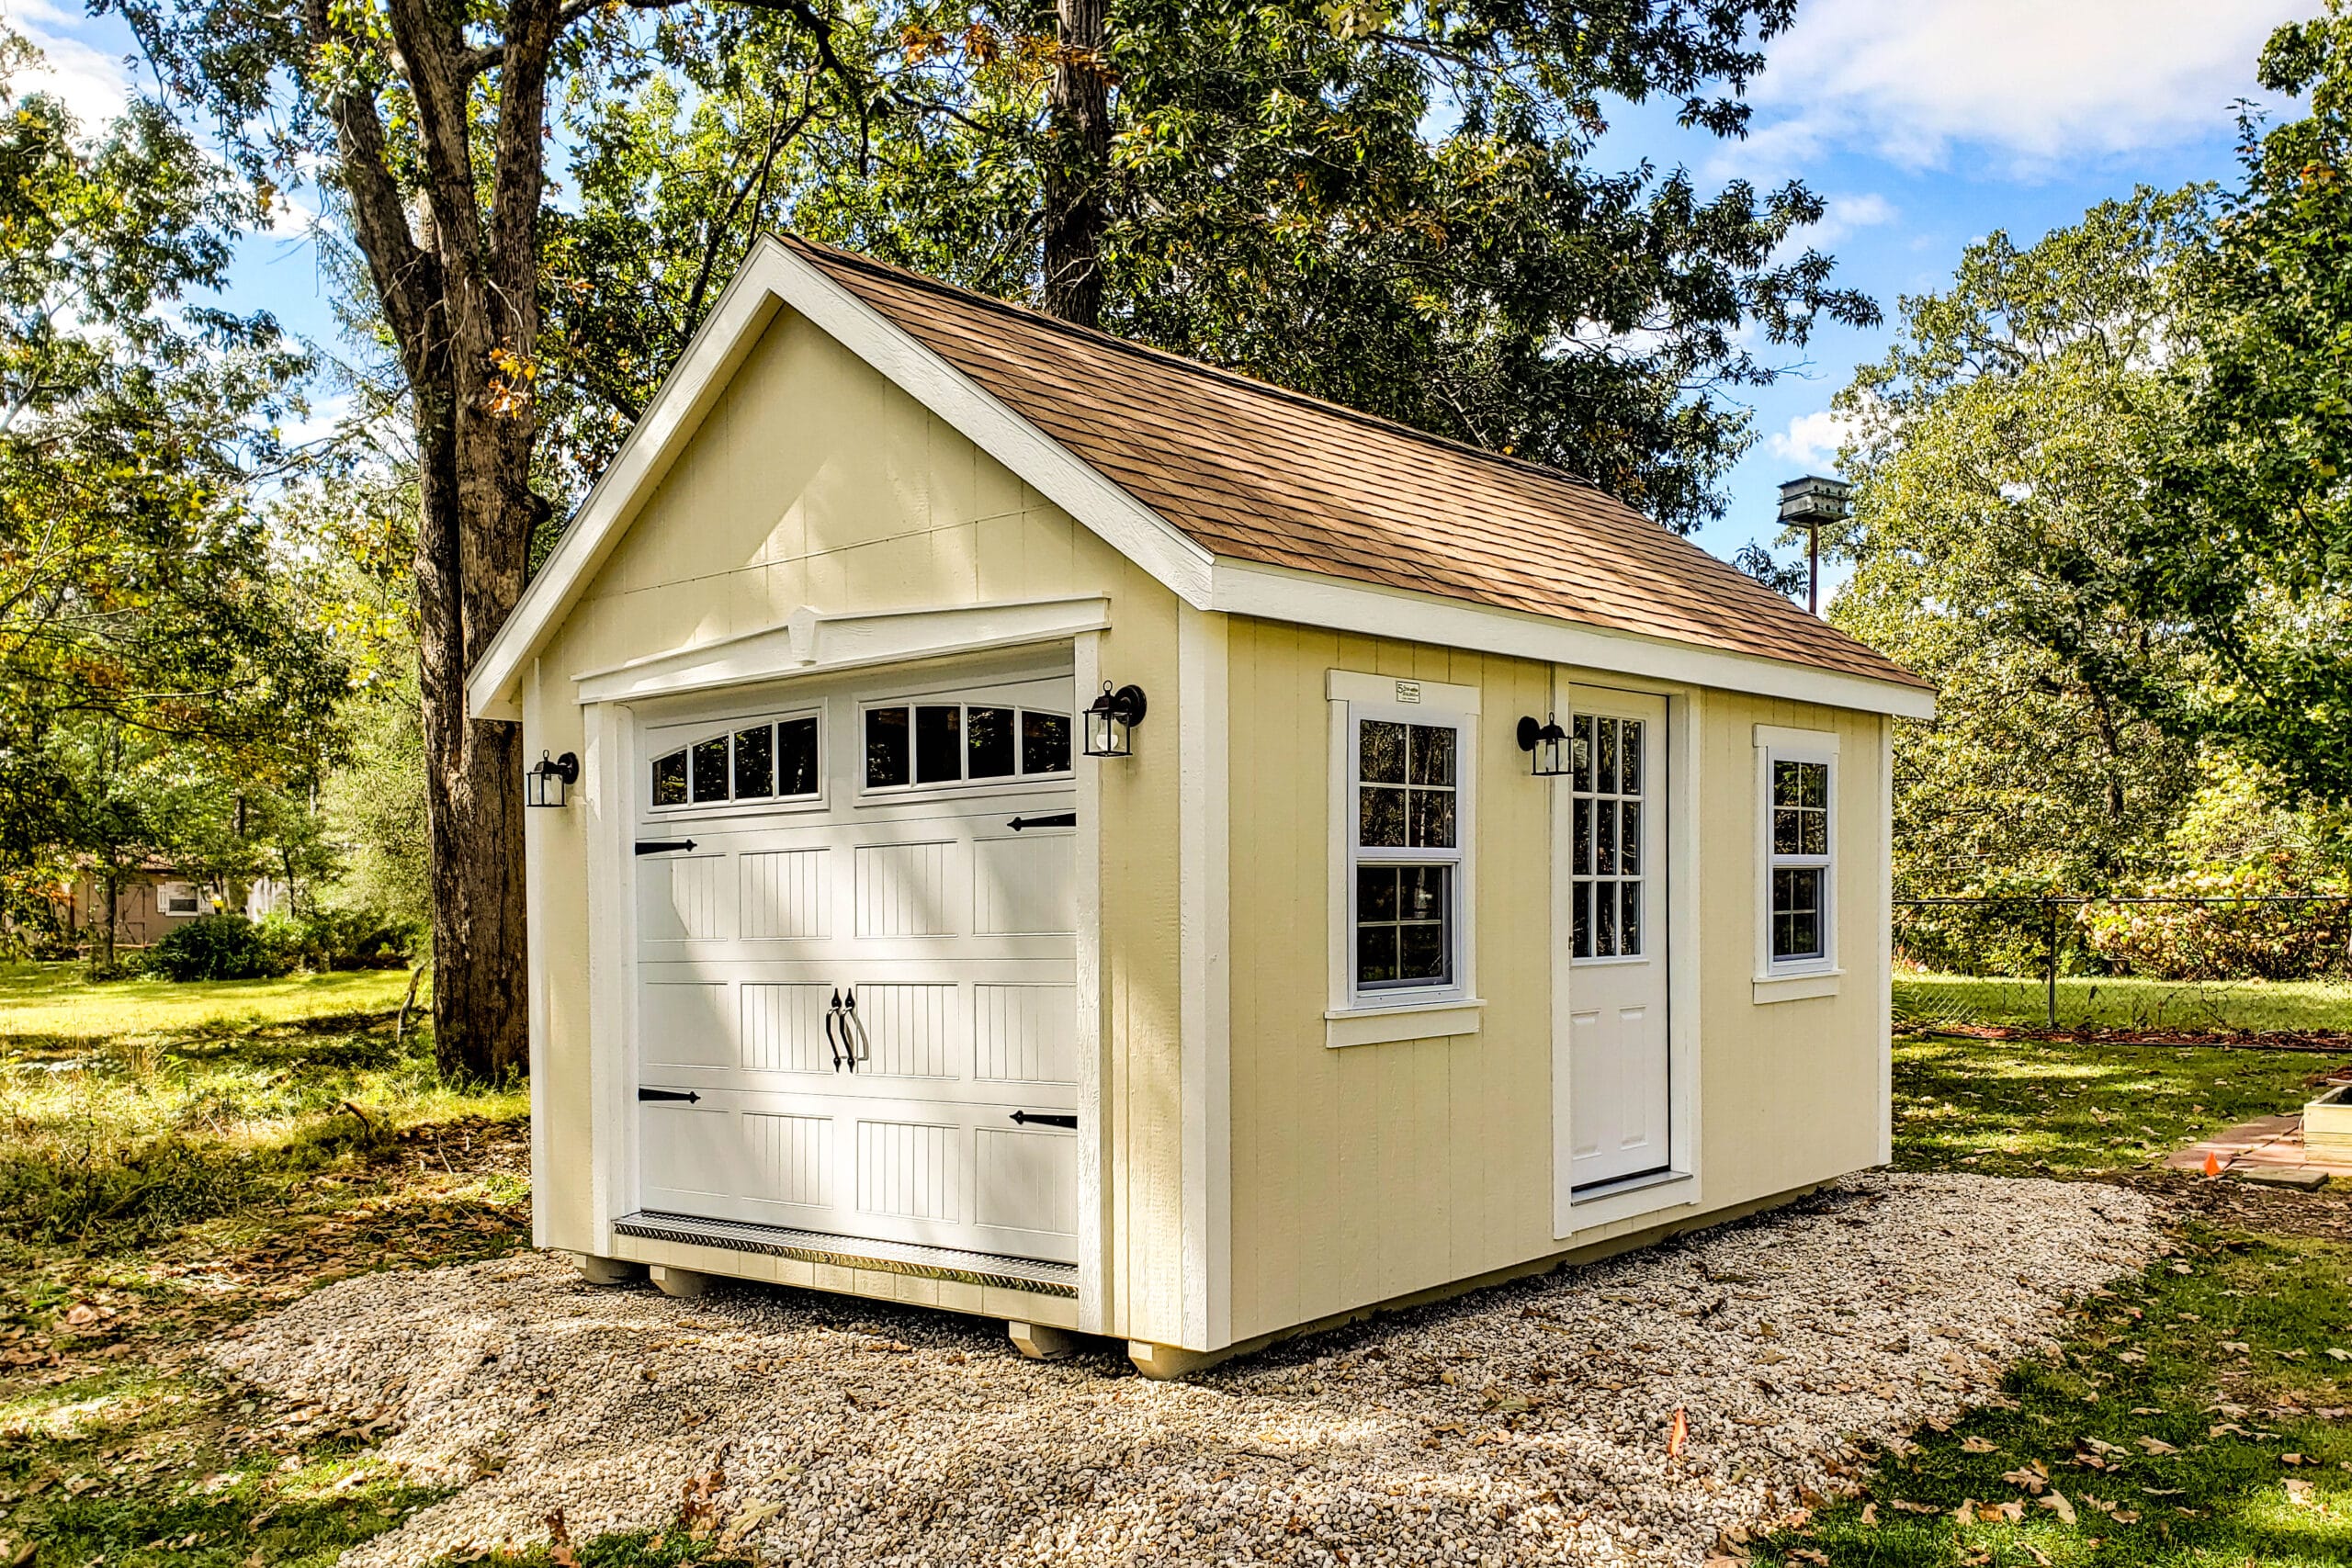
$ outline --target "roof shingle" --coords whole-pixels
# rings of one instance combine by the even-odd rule
[[[844,288],[1212,554],[1924,688],[1928,682],[1584,481],[1136,344],[790,235],[785,242]]]

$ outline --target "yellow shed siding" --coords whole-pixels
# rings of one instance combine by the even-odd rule
[[[1550,795],[1514,743],[1517,717],[1547,711],[1555,684],[1640,684],[1676,698],[1673,723],[1694,724],[1700,903],[1694,932],[1700,964],[1700,1207],[1668,1216],[1692,1219],[1875,1162],[1885,1029],[1878,976],[1885,807],[1879,759],[1885,726],[1876,716],[1612,680],[1607,673],[1238,618],[1229,626],[1231,798],[1231,1290],[1233,1338],[1239,1340],[1506,1268],[1657,1223],[1657,1216],[1555,1235],[1553,1194]],[[1328,673],[1335,669],[1473,686],[1481,691],[1474,847],[1476,982],[1486,1005],[1477,1034],[1332,1048],[1327,1044],[1330,809]],[[1837,997],[1758,1005],[1753,998],[1758,865],[1755,725],[1834,730],[1841,739],[1837,917],[1844,976]]]
[[[779,311],[741,362],[525,679],[526,739],[531,750],[578,751],[594,788],[593,735],[573,678],[636,660],[780,626],[803,604],[825,614],[946,607],[1080,594],[1107,597],[1114,626],[1094,643],[1102,671],[1170,700],[1176,692],[1176,601],[1167,590],[857,357],[791,311]],[[1136,762],[1102,770],[1098,836],[1103,869],[1101,1087],[1113,1154],[1103,1186],[1111,1330],[1170,1337],[1181,1292],[1181,1108],[1177,1103],[1176,776],[1172,710],[1138,731]],[[591,1253],[607,1250],[592,1192],[610,1152],[593,1147],[590,960],[594,929],[616,913],[594,909],[585,874],[590,811],[528,812],[534,997],[536,1233],[542,1245]],[[616,1193],[608,1213],[634,1206]]]

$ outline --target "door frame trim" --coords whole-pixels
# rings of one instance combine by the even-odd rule
[[[1663,700],[1668,776],[1664,816],[1666,919],[1668,1164],[1641,1179],[1607,1183],[1583,1198],[1573,1188],[1569,1151],[1573,1086],[1568,1056],[1575,977],[1583,968],[1573,961],[1573,926],[1566,912],[1573,869],[1569,781],[1555,779],[1550,791],[1552,856],[1548,914],[1551,928],[1553,1120],[1552,1130],[1554,1237],[1562,1242],[1662,1210],[1700,1206],[1703,1201],[1700,1129],[1700,846],[1697,824],[1702,795],[1699,738],[1704,728],[1704,694],[1699,690],[1555,665],[1550,674],[1553,712],[1567,705],[1571,687],[1618,691]]]

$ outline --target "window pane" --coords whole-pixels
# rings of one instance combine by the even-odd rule
[[[1595,956],[1614,956],[1617,951],[1615,938],[1617,903],[1611,884],[1596,884],[1594,891],[1596,936]]]
[[[726,736],[697,743],[693,747],[691,766],[694,799],[697,802],[726,800],[729,796],[729,747]]]
[[[734,748],[734,794],[737,798],[763,798],[774,794],[773,770],[775,732],[771,725],[737,732]]]
[[[1592,885],[1587,882],[1577,882],[1572,886],[1572,902],[1574,942],[1573,951],[1576,957],[1592,957],[1592,935],[1589,918],[1589,908]]]
[[[1792,948],[1786,956],[1800,957],[1817,957],[1822,953],[1819,916],[1816,911],[1805,910],[1790,915]]]
[[[652,765],[652,803],[658,807],[685,804],[688,798],[687,752],[682,750],[658,759]]]
[[[778,794],[788,796],[812,795],[819,793],[818,721],[814,716],[784,721],[776,727],[778,741]]]
[[[1400,979],[1441,984],[1447,978],[1445,956],[1444,926],[1440,922],[1407,923],[1400,928],[1398,971]]]
[[[1777,959],[1820,957],[1824,953],[1820,908],[1824,873],[1818,868],[1784,868],[1774,871],[1772,882],[1772,956]]]
[[[1394,981],[1397,978],[1397,928],[1392,924],[1360,925],[1357,935],[1358,984],[1367,986]]]
[[[1572,717],[1571,737],[1572,790],[1589,793],[1592,788],[1591,750],[1593,723],[1589,716],[1578,715]]]
[[[1617,790],[1619,720],[1603,716],[1597,721],[1599,741],[1598,773],[1595,787],[1598,793],[1610,794]]]
[[[1067,773],[1070,767],[1070,732],[1069,717],[1061,715],[1025,711],[1022,712],[1022,773],[1027,774]]]
[[[1452,785],[1455,783],[1456,732],[1452,727],[1410,726],[1410,782],[1416,784]]]
[[[915,778],[918,783],[955,782],[962,777],[961,708],[953,705],[924,705],[915,708]]]
[[[1645,726],[1643,722],[1628,720],[1623,725],[1620,755],[1620,793],[1630,795],[1641,794],[1642,785],[1642,740]]]
[[[909,710],[902,706],[869,709],[865,716],[865,782],[868,788],[899,786],[910,783]]]
[[[1776,760],[1772,766],[1772,804],[1776,807],[1792,807],[1799,804],[1798,763]]]
[[[1010,708],[974,706],[966,715],[967,754],[967,777],[975,779],[1012,776],[1015,772],[1015,742],[1016,711]]]
[[[1592,802],[1585,798],[1575,798],[1572,805],[1573,825],[1572,834],[1573,852],[1573,874],[1579,876],[1589,875],[1592,871],[1592,843],[1591,817]]]
[[[1392,922],[1397,919],[1398,904],[1397,870],[1392,867],[1364,867],[1358,870],[1358,915],[1360,920]]]
[[[1406,790],[1401,788],[1364,787],[1360,792],[1359,844],[1368,847],[1402,847],[1406,840]]]
[[[1596,816],[1596,870],[1599,874],[1611,875],[1617,874],[1616,852],[1617,807],[1614,802],[1603,800],[1594,802]]]
[[[1816,762],[1798,763],[1799,805],[1809,807],[1826,808],[1827,765]]]
[[[1402,784],[1406,782],[1407,726],[1400,723],[1366,720],[1361,725],[1359,770],[1363,783]]]
[[[1408,921],[1440,920],[1444,918],[1448,875],[1447,868],[1431,866],[1400,868],[1397,873],[1399,918]]]
[[[1792,808],[1776,808],[1773,813],[1772,852],[1779,855],[1793,855],[1803,852],[1800,848],[1802,837],[1799,822],[1800,812]]]
[[[1641,953],[1641,910],[1642,885],[1636,881],[1620,883],[1621,913],[1618,931],[1620,954],[1629,956],[1635,956]]]
[[[1619,869],[1623,874],[1638,875],[1641,870],[1641,807],[1638,803],[1628,801],[1620,805],[1621,821],[1619,852]]]
[[[1414,789],[1408,792],[1410,797],[1408,843],[1416,848],[1452,848],[1455,840],[1455,795],[1453,790]]]
[[[1803,854],[1825,856],[1828,854],[1827,813],[1824,810],[1807,810],[1803,813],[1802,832]]]

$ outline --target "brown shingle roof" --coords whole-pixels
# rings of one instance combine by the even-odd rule
[[[1212,554],[1923,687],[1927,682],[1584,481],[1538,465],[1498,456],[1060,321],[789,235],[795,251]]]

